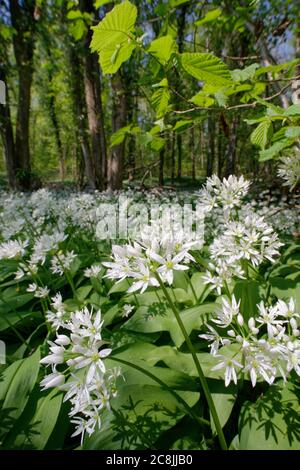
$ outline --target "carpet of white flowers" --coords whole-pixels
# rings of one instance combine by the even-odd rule
[[[213,175],[200,190],[191,192],[177,191],[136,192],[132,190],[116,193],[82,193],[42,189],[30,194],[0,193],[0,328],[1,349],[0,382],[0,447],[8,449],[300,449],[300,198],[269,191],[254,192],[250,182],[243,178],[231,177],[222,181]],[[101,236],[107,209],[122,198],[127,209],[138,205],[141,209],[170,204],[176,207],[186,204],[190,211],[197,205],[203,216],[203,237],[174,226],[173,230],[153,214],[148,222],[136,224],[133,215],[127,223],[134,229],[129,238]]]

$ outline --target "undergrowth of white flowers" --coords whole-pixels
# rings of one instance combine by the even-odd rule
[[[36,379],[17,386],[24,392],[21,411],[1,434],[2,445],[28,445],[29,437],[15,437],[14,426],[34,426],[34,417],[25,414],[27,407],[32,402],[42,420],[52,413],[47,430],[38,428],[46,444],[52,441],[61,416],[69,415],[69,424],[60,444],[68,436],[82,448],[146,448],[159,442],[159,437],[185,422],[199,427],[199,448],[229,448],[243,448],[245,428],[236,421],[236,414],[253,414],[259,400],[267,400],[272,391],[300,385],[300,277],[299,208],[295,199],[265,192],[254,200],[250,183],[245,178],[232,176],[223,180],[213,175],[201,190],[188,193],[139,194],[132,191],[115,194],[102,193],[80,194],[69,192],[57,193],[44,189],[31,194],[0,194],[1,241],[0,248],[0,330],[4,340],[8,344],[3,379],[9,381],[14,369],[26,371],[38,352],[39,356],[29,373]],[[188,203],[191,211],[196,204],[204,218],[202,236],[192,230],[187,232],[175,223],[171,226],[155,216],[136,225],[132,214],[129,221],[136,229],[126,238],[101,239],[98,228],[104,216],[102,207],[116,203],[119,196],[126,199],[126,208],[139,204],[146,209],[152,205]],[[285,162],[280,174],[288,180],[288,166],[295,163]],[[11,404],[0,386],[0,396]],[[52,407],[49,396],[57,397]],[[41,394],[39,398],[30,398],[32,393]]]

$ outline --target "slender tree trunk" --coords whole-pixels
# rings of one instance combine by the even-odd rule
[[[236,153],[237,137],[238,120],[238,116],[234,116],[233,118],[229,136],[228,149],[226,163],[226,176],[227,178],[230,174],[234,174],[235,170]]]
[[[164,184],[164,169],[165,151],[165,147],[164,147],[160,150],[159,157],[159,186],[163,186]]]
[[[187,5],[182,5],[178,10],[177,22],[178,28],[178,49],[179,53],[182,53],[184,48],[184,33],[186,21]],[[177,178],[180,179],[182,175],[182,135],[178,132],[177,139],[177,154],[178,158],[177,160],[178,164],[177,169]],[[180,88],[180,78],[177,74],[176,79],[178,88]]]
[[[208,134],[209,146],[207,154],[207,168],[206,173],[207,177],[208,177],[212,176],[214,167],[215,153],[215,117],[210,115],[208,118]]]
[[[6,104],[0,104],[0,132],[1,132],[4,149],[5,158],[8,180],[8,182],[10,189],[16,189],[16,161],[14,139],[13,133],[13,129],[10,112],[8,91],[7,88],[7,82],[4,67],[0,63],[0,78],[6,85]]]
[[[177,178],[180,179],[182,175],[182,137],[179,133],[177,136]]]
[[[113,95],[112,118],[112,133],[114,133],[118,130],[126,125],[127,110],[126,107],[126,98],[125,91],[123,86],[121,72],[119,71],[111,77],[111,84]],[[123,182],[124,156],[125,142],[124,142],[111,148],[108,164],[108,188],[111,190],[121,189]]]
[[[196,179],[196,163],[195,146],[195,142],[194,144],[195,139],[195,135],[194,128],[191,128],[189,134],[189,143],[191,159],[192,169],[192,180],[195,181]]]
[[[33,70],[33,62],[35,23],[34,17],[35,1],[24,1],[21,7],[18,0],[9,0],[12,25],[16,33],[13,36],[13,44],[18,73],[18,101],[15,140],[16,165],[16,169],[18,173],[18,184],[21,189],[29,189],[30,185],[30,170],[29,125],[31,94],[31,89]]]
[[[92,30],[89,28],[86,35],[85,42],[85,46],[86,54],[84,58],[84,84],[88,121],[89,129],[91,137],[91,151],[95,174],[96,184],[98,188],[102,189],[105,187],[105,183],[104,179],[106,174],[106,140],[104,128],[104,122],[101,91],[100,71],[98,61],[98,57],[96,53],[91,53],[89,48],[92,36]],[[80,7],[81,11],[91,14],[95,13],[93,2],[93,0],[80,0]]]
[[[171,136],[171,158],[170,156],[171,162],[171,183],[174,184],[175,174],[175,135],[172,131]]]
[[[292,86],[293,92],[292,96],[292,100],[294,104],[299,104],[300,102],[300,78],[297,80],[295,80]],[[296,54],[295,54],[297,59],[300,59],[300,10],[298,10],[297,28],[296,37],[296,41],[295,50]],[[296,76],[300,76],[300,64],[298,64],[296,68]]]
[[[84,163],[85,171],[89,185],[94,189],[96,188],[96,181],[93,162],[90,150],[89,138],[87,128],[87,119],[86,106],[83,85],[83,75],[79,57],[75,48],[71,46],[69,52],[69,56],[71,71],[71,86],[72,92],[73,110],[77,128],[78,136],[81,152],[81,159]]]

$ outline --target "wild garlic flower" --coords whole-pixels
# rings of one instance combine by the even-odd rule
[[[69,270],[72,264],[76,257],[76,255],[73,251],[66,251],[68,252],[64,253],[61,251],[55,254],[51,261],[51,267],[50,269],[53,274],[57,274],[61,276],[63,275],[66,270]]]
[[[207,324],[208,331],[204,334],[200,334],[199,337],[208,341],[211,353],[218,361],[211,371],[224,370],[225,385],[228,386],[231,381],[237,383],[238,376],[242,374],[250,378],[253,388],[259,379],[271,385],[277,377],[281,376],[285,380],[293,369],[300,377],[300,334],[299,323],[300,315],[296,310],[295,301],[291,298],[288,303],[278,300],[274,306],[265,306],[262,301],[258,306],[258,317],[250,317],[247,321],[240,311],[240,304],[233,295],[230,301],[222,297],[222,307],[216,312],[216,316],[212,321],[216,326],[215,328]]]
[[[51,373],[42,380],[41,385],[44,389],[55,387],[66,392],[64,400],[71,402],[71,409],[69,415],[76,428],[73,436],[81,434],[81,442],[82,444],[85,432],[90,435],[94,432],[96,425],[100,430],[102,410],[110,407],[110,399],[116,395],[116,381],[120,373],[119,369],[107,369],[104,360],[111,353],[111,349],[105,347],[105,341],[103,341],[101,331],[103,323],[100,310],[95,314],[86,307],[84,309],[71,313],[70,318],[63,326],[67,334],[60,334],[56,331],[56,340],[48,341],[50,353],[41,360],[42,365],[51,366]],[[53,300],[57,308],[61,308],[61,299],[58,297]]]
[[[147,226],[142,232],[138,240],[123,246],[113,245],[112,250],[112,262],[104,262],[103,265],[108,268],[106,277],[120,281],[127,278],[133,280],[133,284],[129,287],[128,292],[140,291],[142,293],[150,286],[158,287],[159,283],[154,273],[159,273],[162,280],[170,285],[173,283],[174,271],[179,271],[188,269],[187,264],[194,260],[189,251],[192,247],[196,245],[197,241],[186,241],[183,233],[177,233],[174,235],[172,231],[166,231],[163,235],[157,234],[153,228]]]
[[[20,258],[24,256],[26,251],[26,247],[28,246],[29,242],[28,240],[23,241],[21,240],[10,240],[8,241],[0,244],[0,260],[3,259],[11,259]]]
[[[284,245],[279,241],[278,236],[273,230],[273,228],[264,221],[263,217],[259,217],[254,213],[249,213],[242,222],[238,221],[231,221],[227,222],[221,235],[215,238],[209,248],[211,261],[208,265],[209,269],[205,277],[205,282],[213,286],[220,295],[222,287],[233,278],[244,278],[246,274],[242,262],[247,261],[254,267],[258,266],[264,261],[274,262],[274,258],[279,255],[279,248]]]
[[[199,198],[200,202],[207,213],[220,206],[228,216],[231,210],[240,206],[250,187],[250,182],[245,180],[243,176],[239,177],[231,175],[226,179],[220,180],[217,175],[214,175],[206,180],[205,188],[200,191]]]
[[[102,267],[99,265],[93,265],[89,268],[86,268],[84,272],[85,277],[90,278],[96,278],[100,274]]]
[[[51,303],[54,312],[49,310],[46,315],[47,320],[56,330],[60,328],[68,328],[69,323],[70,319],[70,313],[66,311],[63,303],[61,294],[57,293],[54,297],[51,298],[52,302]]]
[[[285,186],[289,186],[292,191],[300,181],[300,151],[295,151],[292,155],[280,158],[280,165],[278,171],[278,176],[286,181],[282,184]]]

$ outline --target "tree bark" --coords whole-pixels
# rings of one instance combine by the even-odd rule
[[[91,137],[91,152],[95,174],[96,186],[100,189],[104,189],[105,185],[104,178],[106,174],[106,163],[107,159],[106,152],[106,140],[104,126],[104,122],[101,91],[100,71],[98,61],[98,57],[96,53],[91,53],[89,48],[92,37],[92,32],[89,27],[85,39],[85,46],[86,54],[84,58],[84,82],[85,96],[87,111],[89,129]],[[80,0],[80,10],[91,14],[95,13],[93,0]]]
[[[9,0],[12,25],[15,31],[13,38],[13,45],[18,73],[18,89],[19,87],[16,127],[15,140],[16,166],[18,186],[22,189],[29,189],[31,183],[30,178],[30,173],[31,169],[30,164],[29,129],[30,106],[31,98],[31,89],[33,70],[33,60],[35,27],[34,13],[35,5],[35,0],[25,0],[21,7],[18,0]]]
[[[125,91],[123,86],[121,72],[119,71],[111,77],[111,85],[113,94],[112,99],[113,99],[112,112],[112,133],[114,133],[118,130],[126,125],[127,110],[126,107],[126,98]],[[124,158],[125,141],[111,148],[108,163],[108,188],[111,190],[121,189],[123,182]]]
[[[8,182],[10,189],[16,189],[16,161],[14,140],[9,103],[8,88],[4,66],[0,63],[0,78],[6,85],[6,104],[0,104],[0,132],[1,132],[4,149],[5,159],[7,172]]]
[[[191,159],[192,168],[191,177],[192,175],[192,180],[195,181],[196,179],[196,163],[195,146],[194,142],[195,138],[194,128],[191,128],[189,132],[189,143]]]
[[[80,60],[77,52],[75,48],[71,46],[69,52],[69,60],[71,71],[71,84],[73,107],[73,111],[78,133],[78,139],[81,151],[81,158],[84,163],[85,172],[88,182],[92,189],[96,189],[96,182],[93,162],[91,154],[87,126],[87,116],[85,99],[83,85],[83,75]]]
[[[296,30],[296,38],[295,51],[295,55],[297,59],[300,59],[300,10],[298,10],[298,14]],[[293,82],[292,87],[293,92],[292,97],[293,104],[299,104],[300,102],[300,78]],[[296,68],[296,76],[300,76],[300,64],[298,64]]]
[[[235,115],[232,120],[232,121],[229,138],[227,154],[226,163],[226,177],[227,177],[235,172],[236,153],[237,139],[238,117],[239,116]]]
[[[208,177],[212,176],[214,167],[215,153],[215,117],[210,115],[208,118],[208,130],[209,148],[207,154],[207,166],[206,173],[207,177]]]
[[[159,157],[159,186],[163,186],[164,184],[164,167],[165,151],[165,147],[164,147],[160,150]]]

